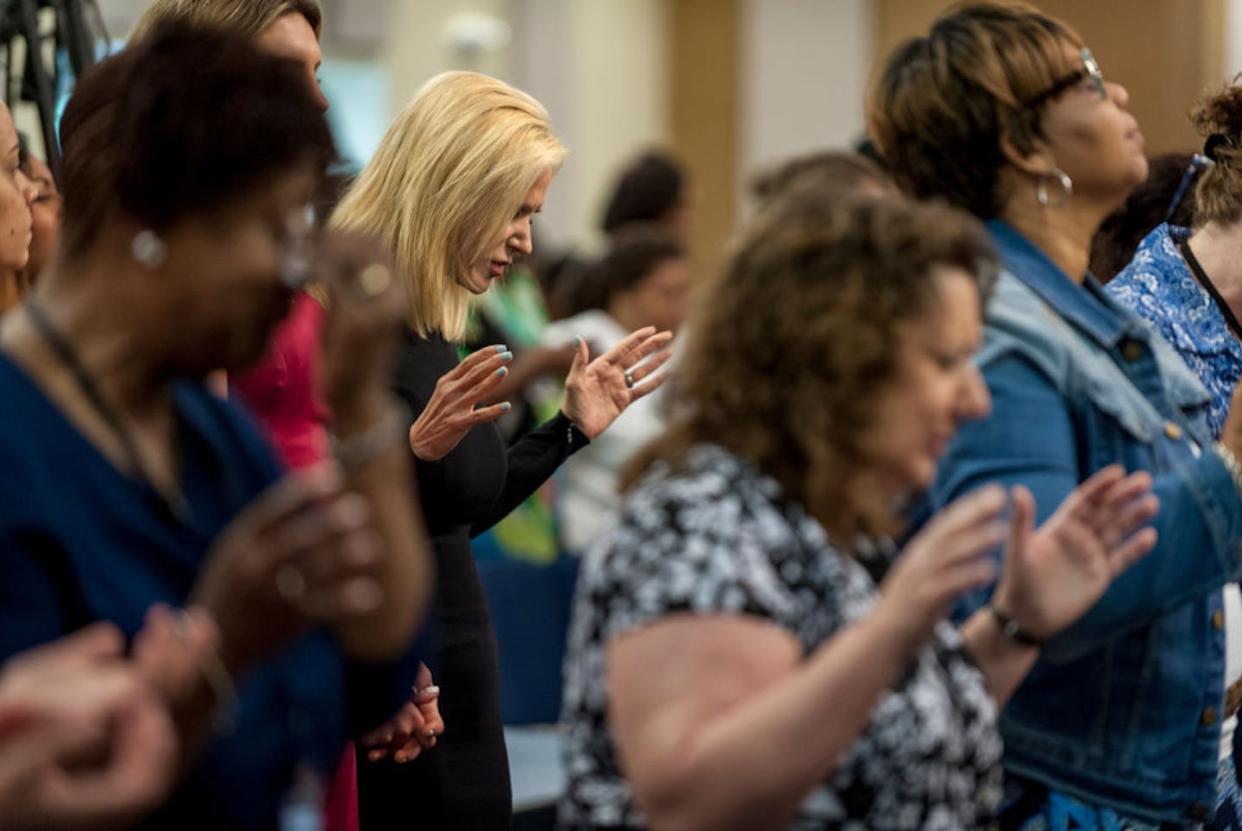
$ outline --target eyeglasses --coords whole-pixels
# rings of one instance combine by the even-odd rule
[[[1215,164],[1213,160],[1197,152],[1192,157],[1174,193],[1164,218],[1164,222],[1169,222],[1173,219],[1189,188],[1202,170]]]
[[[1082,68],[1057,80],[1045,90],[1023,101],[1022,105],[1024,109],[1034,109],[1080,82],[1089,79],[1101,100],[1106,100],[1108,96],[1103,75],[1098,63],[1090,49],[1084,48],[1080,52],[1083,64]]]

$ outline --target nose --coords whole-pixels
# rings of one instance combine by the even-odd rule
[[[529,222],[524,220],[514,229],[514,233],[510,236],[508,244],[510,248],[518,252],[522,255],[528,256],[533,253],[533,245]]]
[[[311,81],[312,85],[312,90],[315,102],[319,107],[322,112],[326,113],[330,107],[330,103],[323,91],[317,77],[312,73]]]
[[[38,188],[23,171],[18,170],[15,175],[17,185],[22,197],[28,206],[32,206],[38,194]]]
[[[958,402],[958,415],[959,421],[981,420],[989,416],[991,405],[990,394],[983,378],[977,367],[971,364],[966,377],[963,380]]]
[[[1128,91],[1122,84],[1114,82],[1106,82],[1106,86],[1113,101],[1120,107],[1127,107],[1129,100],[1129,95]]]

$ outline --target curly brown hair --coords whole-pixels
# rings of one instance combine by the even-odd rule
[[[932,270],[941,265],[958,267],[973,275],[983,296],[989,293],[997,261],[991,242],[976,219],[951,208],[892,199],[843,200],[821,189],[798,189],[766,205],[744,231],[723,274],[701,286],[693,307],[687,341],[669,393],[670,425],[665,434],[642,451],[626,472],[625,487],[631,486],[653,462],[664,461],[677,468],[690,448],[701,443],[719,443],[779,482],[785,497],[797,501],[832,533],[891,533],[898,525],[887,496],[854,486],[870,464],[863,446],[878,403],[897,375],[898,329],[902,322],[918,318],[938,301]]]
[[[1032,149],[1034,139],[1042,137],[1041,108],[1025,105],[1077,68],[1067,57],[1067,47],[1082,48],[1081,38],[1068,26],[1028,5],[1014,2],[961,5],[936,20],[927,36],[910,39],[893,51],[867,98],[867,130],[876,143],[892,175],[902,189],[921,198],[938,196],[983,218],[998,216],[1005,199],[999,188],[999,174],[1005,162],[1000,142],[1004,135],[1023,153]]]
[[[1211,153],[1215,164],[1210,166],[1200,175],[1195,191],[1195,211],[1196,227],[1212,222],[1229,225],[1242,217],[1242,86],[1236,85],[1242,76],[1237,76],[1233,84],[1202,100],[1191,113],[1191,120],[1199,134],[1206,138],[1219,134],[1224,137],[1224,142],[1216,144]]]

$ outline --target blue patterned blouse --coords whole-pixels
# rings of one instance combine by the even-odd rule
[[[1158,331],[1180,354],[1212,395],[1207,420],[1214,437],[1219,435],[1227,416],[1233,390],[1242,376],[1242,344],[1230,329],[1225,317],[1211,295],[1195,277],[1179,249],[1179,243],[1190,235],[1188,229],[1161,224],[1142,241],[1133,260],[1107,286],[1107,290],[1118,300],[1152,323]]]

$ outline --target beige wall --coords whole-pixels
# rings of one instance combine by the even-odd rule
[[[1037,0],[1038,7],[1072,25],[1097,55],[1105,76],[1126,86],[1130,94],[1130,107],[1146,134],[1149,153],[1196,147],[1199,141],[1185,117],[1194,102],[1206,90],[1219,85],[1225,76],[1224,57],[1227,39],[1242,36],[1226,32],[1226,0],[1090,0]],[[935,15],[952,4],[943,0],[876,0],[876,54],[882,57],[904,38],[926,32]]]

